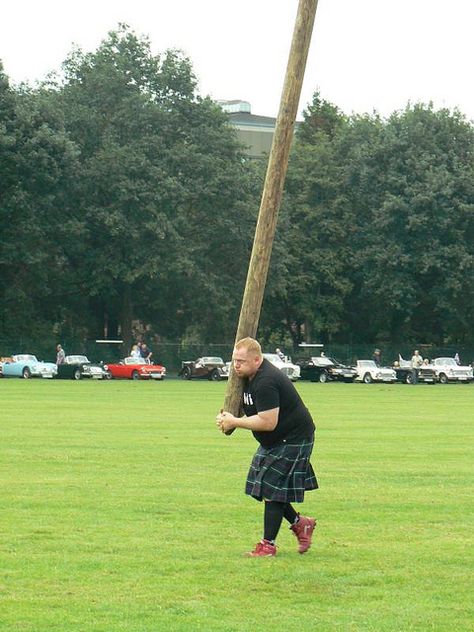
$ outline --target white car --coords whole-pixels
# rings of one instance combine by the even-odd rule
[[[383,382],[394,383],[397,379],[395,370],[388,367],[378,367],[373,360],[358,360],[356,364],[357,376],[355,377],[355,381],[363,382],[367,384],[374,382]]]
[[[468,382],[473,380],[473,368],[469,366],[462,366],[458,365],[453,357],[438,357],[431,362],[435,370],[436,377],[440,383],[444,384],[453,381],[461,381]]]
[[[300,376],[300,367],[290,362],[287,358],[281,359],[278,354],[268,353],[263,353],[263,357],[271,363],[282,371],[292,381],[296,381]]]

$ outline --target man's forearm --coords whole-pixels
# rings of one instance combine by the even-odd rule
[[[237,417],[231,414],[230,412],[221,410],[216,419],[217,424],[221,430],[221,431],[226,433],[236,428],[241,428],[259,432],[269,432],[275,429],[278,423],[279,408],[275,408],[273,409],[267,410],[248,417]]]
[[[235,418],[235,427],[241,428],[248,429],[252,431],[265,432],[274,430],[275,424],[271,420],[262,418],[258,414],[248,417]]]

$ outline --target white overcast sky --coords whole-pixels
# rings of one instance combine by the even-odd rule
[[[13,82],[42,80],[49,71],[58,70],[74,43],[87,51],[96,49],[102,39],[121,22],[128,23],[136,32],[150,36],[154,54],[169,48],[180,48],[190,57],[199,82],[200,93],[216,99],[241,99],[251,102],[253,114],[276,116],[297,8],[298,0],[87,0],[72,2],[65,0],[13,0],[5,3],[0,13],[0,56],[6,73]],[[474,0],[319,0],[315,25],[300,104],[300,114],[316,90],[347,113],[377,111],[384,116],[411,103],[433,101],[436,107],[458,108],[470,119],[474,119],[473,56]]]

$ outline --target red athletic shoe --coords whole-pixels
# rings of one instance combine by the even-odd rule
[[[276,550],[276,546],[270,542],[264,539],[263,539],[258,543],[257,543],[254,550],[247,553],[246,556],[249,557],[260,557],[275,556],[277,551]]]
[[[299,514],[299,519],[297,523],[290,526],[290,528],[296,537],[299,545],[298,550],[300,554],[304,553],[310,548],[313,532],[316,526],[316,520],[312,518],[301,516]]]

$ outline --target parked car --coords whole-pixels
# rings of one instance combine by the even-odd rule
[[[3,366],[5,362],[11,362],[13,361],[12,357],[0,357],[0,377],[3,377]]]
[[[284,374],[288,376],[290,380],[295,381],[299,379],[301,371],[300,367],[298,365],[294,364],[287,358],[281,359],[278,354],[274,353],[263,353],[263,357],[273,364],[275,366],[281,370]]]
[[[396,372],[397,380],[407,384],[411,384],[415,383],[415,379],[414,370],[411,365],[411,361],[405,360],[399,354],[399,361],[395,362],[392,368]],[[437,380],[434,367],[428,364],[423,364],[417,370],[416,382],[421,382],[434,384]]]
[[[354,367],[350,367],[340,363],[336,359],[325,356],[316,356],[306,359],[299,360],[295,363],[300,367],[301,372],[300,376],[302,380],[309,380],[313,382],[319,382],[324,383],[328,381],[336,381],[353,382],[358,373]]]
[[[438,381],[443,384],[453,381],[464,382],[468,382],[473,380],[473,368],[469,366],[462,366],[458,365],[453,357],[440,357],[433,359],[432,364]]]
[[[437,382],[437,380],[434,368],[428,365],[422,365],[417,371],[416,382],[430,383],[433,384]],[[392,367],[396,374],[397,381],[408,384],[413,384],[415,381],[414,370],[410,367],[402,367],[395,365]]]
[[[58,365],[57,378],[66,379],[73,379],[78,380],[85,378],[101,379],[107,377],[107,372],[102,365],[91,363],[85,355],[69,355],[65,357],[65,363]]]
[[[107,373],[105,377],[109,379],[112,378],[120,378],[137,380],[138,379],[148,379],[161,380],[165,379],[166,373],[166,368],[161,365],[157,365],[149,364],[144,358],[128,357],[122,360],[118,363],[109,363],[104,365],[104,369]]]
[[[203,356],[194,361],[183,361],[182,366],[178,374],[184,379],[189,380],[195,378],[199,378],[208,379],[214,381],[218,381],[224,379],[228,379],[230,363],[225,363],[221,357],[211,356]]]
[[[357,375],[354,381],[360,381],[368,384],[374,382],[385,382],[392,383],[396,381],[396,373],[392,368],[386,367],[378,367],[373,360],[358,360],[356,364]]]
[[[11,361],[7,361],[3,363],[2,372],[4,377],[20,377],[26,379],[34,377],[53,378],[57,372],[57,367],[55,363],[43,362],[37,360],[36,356],[29,354],[12,355]]]

